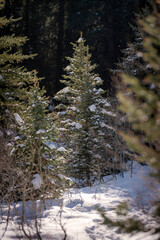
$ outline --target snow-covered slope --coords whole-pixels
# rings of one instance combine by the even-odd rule
[[[130,216],[138,216],[146,224],[152,225],[154,223],[150,215],[151,209],[150,211],[151,202],[153,202],[159,194],[158,186],[154,182],[153,178],[148,177],[149,167],[135,163],[132,177],[130,176],[130,172],[125,172],[123,179],[121,175],[116,175],[116,177],[110,176],[104,178],[104,182],[100,185],[95,183],[93,187],[89,188],[89,187],[78,189],[69,189],[60,200],[47,201],[46,210],[42,213],[41,218],[42,229],[41,232],[42,239],[50,239],[59,240],[64,239],[64,232],[61,226],[65,229],[68,240],[88,240],[92,239],[99,240],[105,239],[116,240],[142,240],[140,239],[151,240],[158,239],[157,236],[149,235],[152,233],[138,233],[134,235],[118,233],[117,228],[102,225],[102,220],[96,209],[98,207],[102,207],[106,212],[107,216],[115,218],[115,215],[113,209],[116,205],[125,200],[131,200],[131,209],[129,213]],[[13,238],[19,233],[12,230],[13,225],[10,225],[3,239],[8,240]],[[5,226],[3,222],[0,226],[0,232],[2,234]],[[29,215],[29,204],[28,207],[28,217]],[[143,208],[140,211],[139,207]],[[18,219],[15,215],[15,220]]]

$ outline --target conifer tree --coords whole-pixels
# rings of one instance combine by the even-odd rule
[[[85,46],[85,41],[81,35],[77,42],[73,46],[74,54],[73,52],[73,57],[66,57],[70,64],[64,69],[67,73],[61,82],[67,86],[61,90],[56,94],[55,99],[61,102],[57,105],[58,112],[57,119],[60,139],[64,143],[65,151],[63,151],[63,156],[64,156],[71,175],[77,178],[90,184],[93,177],[97,178],[104,171],[109,171],[109,165],[111,161],[110,151],[112,151],[113,147],[110,143],[113,136],[114,129],[107,124],[107,119],[113,118],[116,116],[110,109],[110,103],[103,97],[104,91],[98,86],[102,84],[102,80],[98,75],[94,73],[96,66],[95,64],[92,65],[90,60],[91,56],[88,51],[88,46]],[[99,139],[101,137],[105,139],[105,146],[109,152],[105,152]]]
[[[142,20],[139,20],[139,26],[144,36],[143,45],[145,50],[142,55],[145,63],[150,65],[151,71],[142,80],[135,77],[124,74],[122,75],[122,79],[127,91],[132,94],[125,95],[121,91],[118,95],[120,102],[120,109],[127,114],[132,127],[130,134],[122,133],[123,137],[129,146],[137,155],[137,159],[150,165],[154,171],[152,171],[152,176],[155,176],[156,180],[160,183],[160,53],[160,16],[159,12],[160,8],[160,1],[158,0],[154,2],[154,12],[146,17]],[[104,224],[114,226],[118,226],[120,230],[127,232],[144,231],[148,231],[152,230],[153,235],[160,232],[160,208],[159,199],[157,200],[154,214],[155,220],[158,223],[154,226],[145,226],[144,223],[137,219],[130,218],[120,221],[114,221],[107,217],[101,209],[100,212],[104,220]]]
[[[145,78],[143,77],[148,74],[150,70],[150,65],[143,60],[143,53],[145,50],[142,43],[144,38],[143,33],[138,25],[134,27],[132,26],[135,35],[135,39],[132,43],[128,43],[126,48],[122,51],[123,56],[118,64],[116,69],[111,71],[115,74],[124,73],[125,73],[131,76],[137,77],[137,78],[141,79]],[[137,19],[143,19],[154,10],[152,8],[153,2],[152,0],[147,0],[146,2],[147,4],[141,11],[140,13],[135,15]],[[121,88],[120,83],[119,85],[117,81],[117,88],[119,89]]]
[[[32,81],[30,74],[22,65],[22,61],[31,58],[35,55],[23,55],[22,51],[22,47],[25,43],[27,41],[27,37],[18,37],[14,34],[10,35],[4,35],[3,29],[9,25],[14,23],[19,20],[12,17],[11,16],[8,20],[5,16],[0,18],[0,27],[1,31],[0,42],[0,95],[0,111],[1,115],[0,119],[2,127],[6,126],[6,121],[9,117],[8,113],[13,111],[13,109],[17,111],[18,107],[17,101],[20,101],[24,99],[26,94],[26,90],[25,86]],[[1,11],[4,7],[5,0],[0,0],[0,9]]]
[[[140,153],[139,159],[146,162],[157,169],[160,174],[159,156],[160,132],[159,126],[160,116],[159,112],[160,92],[159,87],[160,65],[159,48],[160,50],[160,33],[159,31],[160,21],[158,13],[155,15],[153,14],[148,16],[143,20],[139,21],[140,25],[145,37],[144,38],[143,44],[145,51],[143,54],[143,58],[146,63],[149,64],[152,70],[148,75],[143,78],[142,82],[137,78],[131,76],[123,75],[123,81],[127,88],[130,93],[135,93],[130,96],[126,96],[125,97],[123,93],[119,93],[119,99],[121,103],[121,110],[127,114],[132,126],[136,133],[133,132],[133,135],[129,136],[123,135],[132,148]],[[153,25],[155,27],[150,27]]]
[[[38,79],[35,72],[34,81],[34,85],[30,87],[27,96],[28,101],[26,102],[26,106],[22,112],[23,120],[19,117],[17,121],[19,125],[19,133],[15,139],[15,145],[13,151],[13,157],[15,161],[15,167],[18,166],[19,176],[20,182],[24,183],[22,188],[26,187],[25,192],[27,198],[31,198],[34,193],[35,197],[40,195],[35,194],[42,193],[44,198],[49,193],[56,197],[58,196],[62,187],[58,175],[58,166],[60,172],[60,166],[55,162],[54,157],[54,150],[52,142],[56,136],[55,129],[53,122],[53,117],[49,114],[47,114],[47,107],[49,103],[48,99],[45,95],[45,89],[40,89]],[[27,190],[32,188],[32,191]]]

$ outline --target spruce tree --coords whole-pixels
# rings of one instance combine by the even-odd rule
[[[139,24],[141,31],[144,35],[143,46],[145,50],[142,54],[144,62],[150,65],[151,71],[142,80],[135,77],[124,74],[121,76],[127,92],[132,93],[126,96],[123,92],[119,92],[118,96],[120,103],[120,109],[128,115],[128,119],[132,128],[129,134],[122,132],[122,136],[127,143],[131,150],[137,153],[137,158],[140,162],[144,162],[152,167],[152,176],[154,176],[159,183],[160,181],[160,53],[160,16],[159,12],[160,6],[160,1],[158,0],[154,2],[154,12],[146,17],[142,20],[139,20]],[[139,220],[128,217],[124,220],[119,220],[115,221],[106,216],[102,209],[100,212],[104,220],[104,224],[114,226],[118,226],[120,230],[127,232],[144,231],[152,231],[153,235],[160,232],[160,208],[159,199],[157,199],[154,215],[156,223],[154,226],[148,226]],[[125,209],[126,205],[124,204],[123,208]]]
[[[48,99],[45,95],[45,90],[40,88],[38,79],[35,72],[34,81],[34,85],[30,87],[30,88],[27,94],[27,101],[22,112],[23,119],[19,117],[17,118],[17,122],[19,126],[19,133],[15,138],[15,142],[14,147],[12,151],[15,164],[15,167],[19,167],[17,169],[20,182],[23,183],[23,189],[25,188],[25,197],[27,198],[38,197],[40,193],[43,194],[43,198],[49,195],[51,196],[57,197],[62,189],[61,180],[58,176],[58,174],[60,171],[60,166],[56,162],[54,158],[54,152],[55,150],[52,143],[55,138],[56,134],[52,116],[49,114],[47,114],[47,107],[49,103]],[[21,187],[18,191],[22,191]]]
[[[160,60],[159,56],[160,42],[160,33],[159,31],[160,21],[158,13],[155,15],[153,14],[148,16],[143,20],[139,21],[142,30],[145,37],[144,38],[143,44],[145,51],[143,54],[143,60],[148,64],[149,64],[152,71],[140,81],[139,79],[131,76],[125,75],[124,74],[122,78],[128,92],[133,93],[129,96],[127,96],[122,93],[119,93],[119,99],[121,103],[121,110],[127,114],[132,127],[134,131],[133,131],[131,136],[124,135],[124,137],[132,148],[140,153],[139,159],[146,162],[157,169],[159,175],[160,171],[159,158],[159,151],[160,137],[159,120],[160,116],[159,112],[160,92],[159,88]]]
[[[112,70],[113,73],[117,75],[118,72],[118,74],[125,73],[128,75],[136,77],[140,79],[142,79],[148,74],[151,69],[149,64],[143,60],[143,53],[145,50],[143,44],[142,44],[144,36],[143,33],[138,25],[136,26],[130,26],[133,30],[135,37],[134,41],[130,43],[127,44],[127,48],[126,48],[121,51],[123,56],[118,64],[116,64],[116,69]],[[143,8],[139,14],[135,14],[136,19],[144,19],[147,15],[153,11],[153,1],[151,0],[147,0],[146,3],[145,7]],[[119,83],[120,82],[116,82],[117,89],[120,89],[121,87]]]
[[[17,111],[19,107],[18,101],[24,100],[26,94],[26,90],[25,86],[32,81],[30,74],[22,65],[22,61],[31,58],[35,55],[23,55],[22,50],[23,45],[27,42],[27,37],[18,37],[14,34],[10,35],[4,35],[5,31],[3,31],[6,27],[13,24],[19,20],[12,17],[8,19],[4,16],[0,18],[0,27],[1,31],[0,42],[0,116],[1,126],[6,128],[6,126],[12,111]],[[3,10],[5,2],[4,0],[0,0],[0,10]]]
[[[113,147],[110,143],[113,136],[114,129],[106,123],[108,120],[117,116],[110,111],[111,105],[103,96],[104,90],[98,86],[102,84],[102,79],[96,74],[94,72],[96,65],[91,63],[91,55],[88,50],[88,46],[85,46],[85,41],[81,35],[77,42],[73,46],[73,57],[66,57],[70,64],[64,69],[67,73],[61,81],[66,86],[56,94],[55,99],[61,102],[57,106],[58,113],[56,119],[58,124],[60,140],[64,144],[65,150],[63,151],[63,155],[66,160],[66,165],[68,168],[71,175],[85,183],[90,184],[93,178],[101,177],[101,173],[109,172],[111,161],[110,151],[113,151]],[[108,151],[104,150],[100,141],[100,138],[105,139],[105,146]]]

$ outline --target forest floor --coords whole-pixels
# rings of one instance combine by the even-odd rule
[[[158,235],[151,235],[152,232],[145,232],[147,233],[140,232],[133,235],[124,233],[120,233],[116,227],[110,227],[102,224],[103,220],[97,210],[97,207],[101,207],[106,212],[107,216],[115,219],[116,215],[113,209],[120,203],[124,201],[130,201],[129,216],[136,217],[142,220],[146,226],[154,226],[155,223],[151,216],[154,207],[151,205],[160,195],[160,186],[157,185],[153,178],[149,176],[150,167],[146,166],[143,166],[136,162],[133,164],[133,173],[131,178],[131,172],[125,172],[123,177],[119,174],[114,177],[110,176],[104,177],[103,181],[100,185],[96,183],[91,187],[87,187],[79,189],[69,189],[60,200],[48,200],[46,203],[46,211],[41,211],[38,217],[41,223],[41,237],[45,240],[63,240],[65,235],[64,232],[66,232],[66,240],[135,240],[153,240],[158,239]],[[9,222],[8,228],[2,239],[2,237],[5,227],[5,221],[1,221],[0,228],[0,239],[6,240],[15,239],[26,239],[20,236],[18,224],[19,217],[18,215],[18,211],[16,211],[12,221]],[[27,211],[27,216],[30,223],[33,221],[33,212],[30,208],[29,202],[28,204]],[[21,201],[16,205],[16,209],[21,208]],[[37,207],[39,203],[37,200]]]

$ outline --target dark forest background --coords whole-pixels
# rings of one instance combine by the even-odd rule
[[[67,63],[65,57],[72,55],[72,46],[69,42],[75,42],[79,37],[81,30],[89,46],[92,54],[92,62],[98,65],[97,70],[104,82],[104,89],[108,89],[111,95],[114,93],[114,89],[109,70],[115,67],[115,63],[118,62],[122,54],[121,50],[125,48],[126,44],[134,40],[134,31],[131,25],[136,25],[135,14],[140,13],[141,9],[145,6],[146,0],[6,0],[5,9],[5,14],[8,18],[13,15],[15,18],[22,17],[21,21],[17,22],[14,26],[7,29],[8,33],[16,32],[16,35],[27,36],[29,39],[23,50],[24,54],[38,53],[36,57],[25,64],[28,69],[36,69],[39,73],[39,77],[44,77],[41,83],[47,89],[47,94],[51,96],[61,89],[63,85],[58,81],[62,78],[63,70]]]

